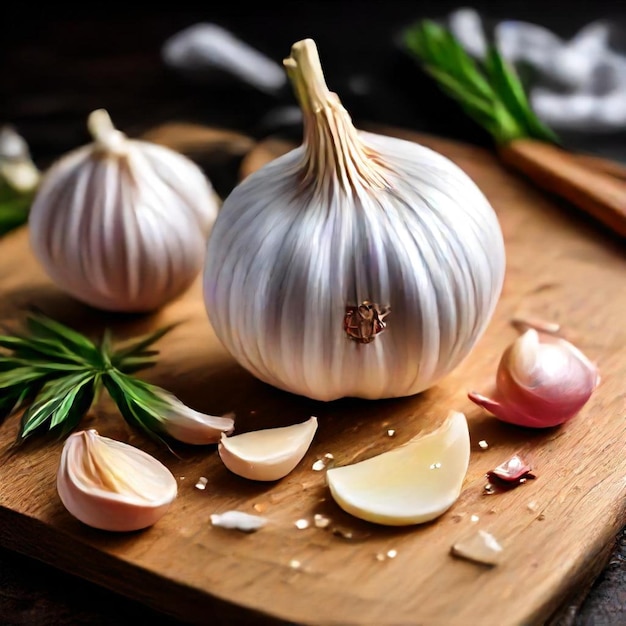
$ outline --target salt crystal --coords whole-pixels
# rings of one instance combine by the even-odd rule
[[[537,511],[538,507],[538,506],[537,502],[533,501],[532,501],[527,504],[527,508],[530,512],[534,512]]]
[[[479,517],[478,515],[473,514],[472,516],[471,514],[470,520],[473,524],[474,523],[478,522],[480,518]]]
[[[392,559],[396,557],[398,553],[397,554],[397,550],[393,549],[390,549],[386,554],[387,557]]]
[[[387,435],[390,437],[394,437],[396,433],[395,429],[388,429],[387,431]]]
[[[489,482],[484,485],[484,490],[486,494],[494,494],[496,490],[495,491],[495,487]]]
[[[377,553],[376,556],[376,560],[380,561],[384,561],[386,559],[386,555],[382,553]]]
[[[329,460],[333,460],[334,459],[334,455],[331,453],[326,453],[323,457]]]
[[[482,440],[478,442],[479,447],[482,449],[487,449],[489,445],[486,440]]]
[[[314,517],[314,525],[318,528],[324,528],[328,527],[331,521],[330,518],[327,517],[321,514],[315,514]]]
[[[318,459],[313,463],[312,468],[315,471],[320,471],[326,468],[326,462],[322,459]]]
[[[200,489],[198,490],[203,490],[205,489],[208,482],[208,479],[205,477],[200,477],[197,482],[195,486],[195,488]]]
[[[438,469],[442,468],[441,467],[441,463],[440,462],[436,462],[436,463],[431,464],[430,467],[431,470]]]
[[[298,519],[294,524],[298,529],[304,529],[308,528],[310,524],[308,520],[303,518],[302,519]]]
[[[292,559],[289,563],[289,567],[290,567],[293,569],[298,569],[301,567],[301,563],[300,561],[296,559]]]

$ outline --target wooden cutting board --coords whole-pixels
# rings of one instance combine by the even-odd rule
[[[507,271],[503,294],[488,330],[468,359],[436,387],[416,397],[383,401],[345,400],[324,404],[287,394],[261,383],[236,364],[215,339],[203,305],[200,277],[183,297],[152,316],[114,315],[95,311],[66,296],[48,280],[30,252],[25,228],[0,240],[0,320],[10,320],[31,304],[63,322],[98,335],[106,324],[121,338],[176,321],[183,322],[159,342],[160,360],[144,377],[172,391],[193,408],[215,414],[236,412],[237,432],[295,423],[316,414],[320,426],[308,454],[292,473],[278,482],[256,484],[228,473],[213,447],[176,449],[178,456],[159,448],[127,427],[105,397],[81,424],[138,446],[160,458],[173,472],[179,482],[179,498],[154,527],[138,533],[110,534],[85,527],[66,512],[56,495],[55,476],[62,442],[34,441],[13,455],[8,452],[18,430],[18,417],[10,417],[0,428],[0,541],[3,545],[49,563],[192,623],[270,623],[382,625],[524,625],[545,623],[566,598],[583,591],[605,564],[613,539],[626,520],[626,432],[624,382],[626,378],[626,255],[622,244],[568,206],[558,204],[517,177],[505,171],[487,150],[394,129],[383,131],[421,142],[455,160],[478,183],[497,211],[507,243]],[[330,452],[338,465],[379,454],[439,425],[450,409],[466,412],[470,428],[472,457],[460,498],[448,512],[430,524],[394,529],[362,522],[342,512],[330,498],[323,472],[312,469],[314,462]],[[531,431],[498,422],[467,399],[467,391],[489,389],[501,351],[518,336],[510,321],[516,316],[536,317],[561,323],[563,335],[577,344],[600,367],[602,383],[577,418],[554,430]],[[450,556],[450,545],[478,528],[492,532],[504,547],[504,560],[493,569]],[[485,473],[518,452],[530,460],[537,478],[505,493],[484,494]],[[267,526],[253,535],[212,527],[209,515],[231,509],[261,514],[270,519]],[[250,151],[241,165],[243,174],[252,171],[290,146],[271,140]],[[296,519],[312,519],[317,512],[331,519],[328,528],[296,528]],[[201,476],[208,480],[203,491],[195,486]],[[381,557],[396,550],[395,558]]]

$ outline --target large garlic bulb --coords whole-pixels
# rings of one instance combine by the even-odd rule
[[[129,138],[114,128],[106,111],[99,109],[89,116],[88,125],[94,141],[74,150],[57,160],[45,173],[30,213],[29,226],[33,251],[53,281],[61,288],[79,300],[100,309],[131,312],[151,311],[169,302],[189,287],[202,269],[207,236],[218,212],[218,200],[210,182],[198,165],[183,155],[159,144]]]
[[[209,239],[203,285],[208,316],[216,334],[238,362],[263,381],[290,392],[325,401],[345,397],[382,398],[412,395],[428,388],[458,365],[480,338],[491,317],[502,289],[505,267],[503,239],[497,216],[479,188],[456,164],[432,150],[412,142],[357,130],[336,95],[326,87],[314,41],[306,40],[295,43],[285,63],[304,114],[304,144],[245,178],[225,199]]]

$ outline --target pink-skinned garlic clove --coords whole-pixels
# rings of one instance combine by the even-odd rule
[[[553,427],[564,423],[576,415],[588,401],[599,383],[600,379],[597,367],[573,344],[562,338],[547,334],[541,334],[535,329],[529,328],[504,351],[497,370],[495,388],[491,396],[475,392],[468,393],[469,399],[503,421],[522,426],[534,428]]]
[[[102,436],[94,429],[74,433],[67,438],[64,444],[57,473],[57,491],[61,501],[70,514],[88,526],[102,530],[122,532],[141,530],[153,525],[165,514],[176,497],[178,489],[176,479],[167,467],[147,453],[129,444]]]

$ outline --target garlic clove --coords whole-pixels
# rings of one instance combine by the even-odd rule
[[[329,469],[326,475],[331,494],[342,509],[358,518],[375,523],[395,526],[424,523],[437,518],[450,508],[459,497],[469,464],[470,442],[467,420],[463,413],[451,411],[442,425],[426,435],[418,435],[399,447],[358,463]]]
[[[491,397],[471,391],[468,396],[472,401],[503,421],[523,426],[537,428],[551,427],[564,423],[576,415],[588,401],[600,380],[597,367],[576,347],[565,339],[547,334],[541,334],[535,329],[529,328],[503,352],[497,371],[495,391]]]
[[[143,451],[128,444],[99,435],[95,429],[73,433],[65,441],[57,474],[57,491],[61,501],[70,514],[88,526],[109,531],[135,531],[154,525],[166,512],[176,497],[178,488],[176,480],[168,468],[155,458]]]
[[[221,416],[215,416],[199,412],[186,405],[175,396],[163,390],[158,390],[158,394],[164,402],[165,409],[160,422],[161,428],[171,437],[183,443],[194,445],[208,445],[218,443],[223,433],[230,434],[234,428],[234,413]]]
[[[307,421],[285,427],[272,428],[249,432],[229,437],[223,433],[218,448],[219,456],[229,470],[238,475],[252,480],[263,481],[274,481],[282,478],[292,471],[303,458],[310,446],[318,427],[318,422],[316,416],[311,416]]]
[[[451,551],[452,555],[486,565],[493,566],[500,562],[503,550],[501,545],[493,534],[481,529],[475,533],[457,542],[452,546]]]

